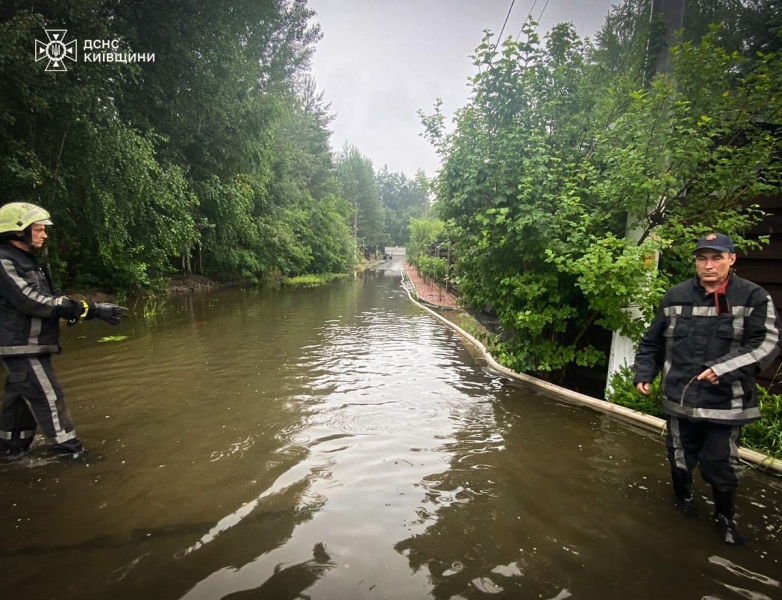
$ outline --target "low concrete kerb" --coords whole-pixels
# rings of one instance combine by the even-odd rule
[[[585,406],[597,411],[611,415],[653,431],[660,432],[664,431],[665,425],[665,420],[622,406],[588,396],[556,385],[525,374],[517,373],[501,365],[493,358],[484,345],[473,336],[429,307],[414,298],[407,285],[403,286],[410,300],[456,331],[463,337],[480,350],[484,358],[491,369],[508,377],[530,384],[570,403]],[[764,454],[744,448],[739,448],[740,459],[761,470],[770,470],[782,475],[782,461],[773,458]],[[403,270],[403,283],[405,275]]]

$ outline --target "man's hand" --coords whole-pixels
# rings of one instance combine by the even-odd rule
[[[649,393],[649,388],[650,384],[647,382],[641,382],[636,384],[636,389],[641,393],[644,395],[648,395]]]
[[[120,318],[128,315],[129,310],[125,307],[109,303],[88,303],[89,309],[87,316],[85,318],[88,320],[95,318],[103,320],[112,325],[116,325],[120,322]]]
[[[707,381],[713,385],[719,384],[719,379],[717,375],[713,371],[710,367],[699,375],[698,374],[697,380],[701,381],[703,380]]]

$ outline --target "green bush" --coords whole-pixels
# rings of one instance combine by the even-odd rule
[[[655,377],[650,386],[650,394],[646,396],[638,392],[632,382],[633,376],[632,370],[628,366],[624,366],[613,375],[609,386],[609,390],[606,394],[606,399],[610,402],[636,410],[640,412],[662,418],[664,414],[662,408],[662,393],[660,387],[660,376]]]
[[[444,230],[444,223],[438,219],[428,218],[411,218],[408,228],[410,233],[408,242],[406,248],[406,258],[409,263],[417,267],[420,259],[429,257],[429,252],[432,245],[442,238]]]
[[[430,280],[439,283],[444,283],[447,275],[447,263],[446,259],[431,257],[419,257],[416,265],[415,265],[420,276],[426,280]]]
[[[775,394],[758,385],[757,390],[761,411],[761,419],[742,428],[742,443],[749,448],[761,452],[778,459],[782,459],[782,394]]]

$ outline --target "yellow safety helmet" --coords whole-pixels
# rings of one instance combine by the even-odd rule
[[[46,225],[52,225],[49,212],[38,206],[33,204],[20,202],[13,202],[0,207],[0,234],[12,232],[23,232],[26,228],[34,223],[40,223]]]

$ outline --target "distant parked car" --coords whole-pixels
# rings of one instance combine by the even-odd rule
[[[389,253],[384,253],[383,255],[383,259],[386,260],[392,260],[393,258],[393,256]]]

